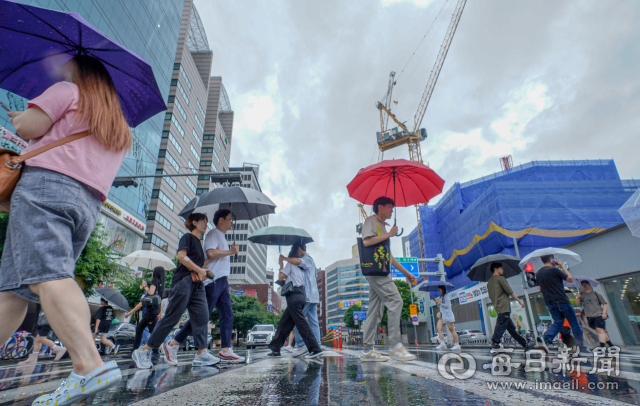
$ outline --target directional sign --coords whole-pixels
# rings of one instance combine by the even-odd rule
[[[366,320],[366,316],[367,312],[365,311],[354,311],[353,314],[353,320],[356,321],[362,321]]]
[[[400,264],[402,266],[414,276],[418,277],[419,270],[418,265],[417,258],[413,257],[414,258],[408,257],[410,258],[404,257],[406,258],[395,258]],[[392,278],[405,278],[404,274],[403,274],[398,270],[395,267],[391,266],[391,274]]]

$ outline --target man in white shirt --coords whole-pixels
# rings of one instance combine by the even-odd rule
[[[231,347],[231,340],[233,325],[233,313],[227,277],[231,272],[230,257],[240,252],[234,241],[230,248],[225,237],[227,231],[233,230],[233,222],[231,212],[226,209],[219,209],[214,215],[215,228],[207,233],[204,243],[204,250],[210,261],[205,267],[213,273],[214,279],[207,278],[204,282],[208,305],[209,315],[213,312],[214,308],[218,309],[221,340],[221,350],[217,356],[223,362],[243,362],[245,358],[236,354]],[[168,365],[177,365],[177,353],[179,346],[191,333],[191,325],[188,321],[179,332],[175,335],[174,339],[162,345],[161,349]]]

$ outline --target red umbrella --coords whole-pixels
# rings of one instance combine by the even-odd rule
[[[403,159],[383,161],[360,170],[356,176],[347,186],[350,197],[364,204],[372,205],[375,199],[382,196],[392,197],[396,207],[406,207],[417,204],[425,203],[442,192],[445,181],[441,178],[430,168],[424,164]]]

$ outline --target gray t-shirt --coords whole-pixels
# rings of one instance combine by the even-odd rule
[[[593,317],[602,317],[602,305],[607,304],[607,302],[602,295],[592,290],[592,291],[588,293],[584,292],[581,293],[581,304],[583,307],[586,317],[592,318]]]

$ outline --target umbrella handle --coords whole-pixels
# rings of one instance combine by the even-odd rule
[[[398,237],[402,236],[402,235],[404,232],[404,228],[400,229],[402,230],[394,237]]]

